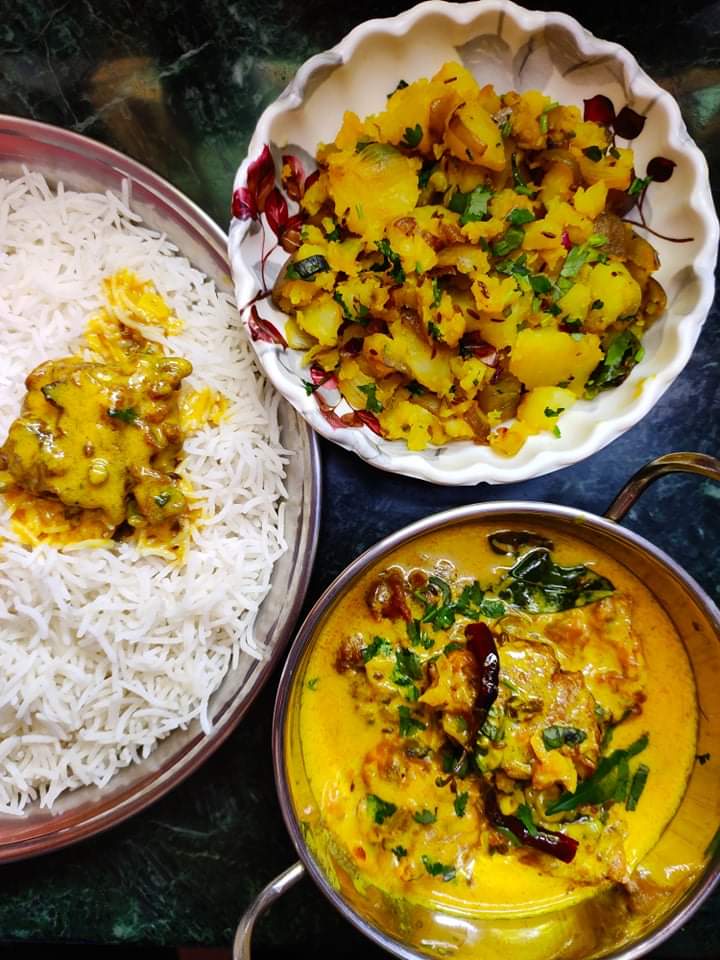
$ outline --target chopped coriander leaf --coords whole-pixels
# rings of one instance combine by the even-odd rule
[[[549,278],[542,274],[538,274],[529,276],[529,282],[534,293],[541,295],[550,293],[552,290],[552,282]]]
[[[387,239],[383,239],[375,242],[376,247],[383,256],[383,263],[372,268],[377,272],[389,272],[391,277],[398,283],[404,283],[406,276],[399,256],[391,247]]]
[[[447,655],[458,650],[466,649],[466,644],[455,641],[451,641],[451,642],[445,645],[442,652]]]
[[[501,136],[505,138],[509,137],[512,133],[512,122],[509,116],[508,119],[504,122],[500,128]]]
[[[562,436],[561,431],[558,425],[557,424],[553,427],[552,431],[553,435],[558,439],[561,439]]]
[[[564,745],[577,745],[585,741],[587,734],[580,729],[572,726],[553,725],[546,728],[542,731],[542,737],[544,745],[547,750],[559,749]]]
[[[407,633],[409,641],[413,646],[420,646],[426,649],[431,649],[435,641],[422,630],[420,620],[414,619],[407,623]]]
[[[518,248],[522,244],[524,237],[524,231],[519,227],[510,227],[501,238],[493,243],[491,248],[494,256],[505,256],[513,250]]]
[[[320,677],[316,676],[307,681],[307,688],[313,691],[317,689]]]
[[[432,811],[428,809],[424,809],[421,811],[416,811],[413,815],[414,820],[418,823],[424,825],[428,825],[434,823],[437,818],[437,811]]]
[[[516,847],[521,846],[521,840],[509,829],[503,826],[496,825],[492,828],[504,837],[511,845]]]
[[[403,138],[401,142],[401,146],[413,149],[419,145],[423,137],[423,131],[420,124],[416,124],[414,128],[407,127],[405,129]]]
[[[425,388],[420,384],[414,380],[409,382],[406,386],[406,388],[410,394],[414,396],[421,395],[425,393]]]
[[[536,188],[530,186],[524,181],[518,168],[516,154],[512,153],[511,163],[513,182],[513,187],[516,193],[528,196],[532,196],[536,193]]]
[[[549,407],[545,407],[544,412],[545,417],[551,418],[559,416],[563,411],[564,413],[565,408],[558,408],[554,409]]]
[[[612,145],[607,152],[611,156],[616,160],[620,159],[621,154],[617,148]]]
[[[521,804],[517,809],[515,814],[525,827],[532,838],[538,836],[538,830],[533,820],[531,810],[527,804]]]
[[[640,763],[632,779],[626,802],[626,809],[633,812],[636,808],[647,781],[649,773],[649,766]]]
[[[583,805],[598,805],[616,797],[618,792],[618,787],[622,788],[625,779],[624,770],[629,760],[646,749],[650,738],[645,734],[625,749],[616,749],[608,756],[603,757],[592,775],[579,783],[574,793],[565,792],[555,801],[547,806],[546,813],[550,816],[562,812],[574,810]]]
[[[396,665],[392,675],[393,682],[401,686],[410,686],[414,680],[419,680],[422,676],[422,670],[420,662],[417,656],[407,648],[401,647],[395,650]]]
[[[456,875],[456,871],[454,867],[435,861],[431,861],[429,857],[423,854],[421,857],[422,862],[427,872],[432,876],[440,876],[444,882],[448,882],[454,879]]]
[[[513,276],[519,280],[530,276],[530,271],[526,264],[527,255],[523,253],[516,260],[506,260],[496,265],[497,272]]]
[[[534,221],[535,218],[533,212],[523,208],[513,208],[505,219],[513,225],[517,226]]]
[[[363,648],[362,653],[363,663],[367,663],[376,656],[380,655],[389,656],[392,652],[392,645],[384,638],[379,636],[375,636],[369,645]]]
[[[418,184],[421,190],[422,189],[426,188],[435,167],[435,161],[424,163],[418,175]]]
[[[483,601],[480,609],[481,615],[489,619],[497,619],[505,614],[506,610],[506,607],[503,601],[494,599],[487,599]]]
[[[603,153],[601,149],[597,145],[593,145],[582,150],[582,153],[589,159],[594,162],[598,162],[603,158]]]
[[[391,849],[391,851],[398,859],[402,859],[403,857],[407,856],[408,850],[401,845],[399,845]]]
[[[432,284],[433,298],[431,304],[431,308],[435,308],[439,306],[442,298],[442,290],[439,283],[438,278],[432,277]]]
[[[138,419],[138,414],[134,408],[112,408],[108,410],[108,416],[125,423],[131,423]]]
[[[560,272],[560,278],[567,279],[575,277],[585,264],[599,259],[599,255],[597,248],[607,243],[607,238],[599,234],[594,234],[583,244],[572,247],[567,256]]]
[[[427,327],[428,325],[428,333],[433,339],[437,340],[441,340],[441,332],[439,327],[433,321],[429,321]]]
[[[460,225],[463,226],[470,222],[474,222],[482,220],[487,214],[488,203],[493,194],[490,189],[482,185],[480,185],[467,194],[463,195],[465,198],[465,203],[460,216]]]
[[[378,400],[376,394],[377,386],[374,382],[369,384],[358,385],[358,390],[366,396],[365,409],[376,414],[382,412],[384,408],[382,403]]]
[[[413,732],[424,730],[428,727],[425,723],[412,717],[411,711],[409,707],[403,705],[398,707],[399,721],[399,732],[402,737],[407,737],[411,736]]]
[[[597,299],[592,302],[591,306],[591,310],[599,310],[604,307],[604,303],[601,299]]]
[[[326,239],[331,242],[339,242],[341,238],[340,229],[338,224],[334,224],[333,229],[326,233]]]
[[[171,498],[171,493],[167,492],[163,492],[159,494],[154,496],[153,499],[157,506],[161,508],[165,507]]]
[[[287,278],[293,280],[297,280],[301,279],[300,275],[296,269],[293,263],[289,263],[286,268],[285,274]]]
[[[348,307],[341,293],[337,289],[333,295],[333,299],[340,305],[342,310],[344,319],[350,321],[352,321],[354,318],[352,313]]]
[[[464,817],[469,797],[468,792],[463,792],[458,794],[457,794],[454,800],[454,808],[455,812],[458,817]]]
[[[375,794],[368,794],[366,797],[366,804],[368,812],[370,816],[376,824],[381,825],[397,811],[396,805],[392,803],[384,801]]]

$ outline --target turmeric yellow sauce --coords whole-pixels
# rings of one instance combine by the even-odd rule
[[[300,750],[289,754],[291,786],[307,776],[313,800],[300,813],[311,824],[323,823],[362,878],[395,898],[476,915],[528,915],[553,909],[617,885],[633,890],[638,866],[657,841],[680,803],[695,755],[697,715],[694,681],[683,646],[666,614],[629,570],[584,542],[543,530],[503,532],[479,523],[427,535],[399,549],[360,579],[332,610],[309,653],[299,710]]]
[[[461,64],[448,62],[432,78],[399,85],[388,97],[386,109],[363,119],[348,111],[333,142],[318,147],[318,176],[309,180],[299,200],[303,229],[283,239],[291,256],[274,289],[274,303],[290,317],[285,331],[290,346],[305,351],[305,362],[338,386],[341,396],[387,439],[404,441],[412,451],[457,440],[488,444],[500,454],[514,455],[532,434],[561,431],[557,420],[579,400],[621,383],[642,358],[641,337],[663,311],[667,297],[652,275],[660,266],[655,249],[620,218],[634,203],[643,182],[635,176],[633,149],[616,146],[610,128],[583,118],[577,107],[559,104],[539,91],[497,93],[489,84],[481,88]],[[282,176],[292,179],[292,168],[286,164]]]
[[[198,515],[189,482],[178,473],[184,437],[206,422],[218,422],[227,401],[209,391],[181,390],[184,379],[193,371],[189,360],[166,355],[161,345],[147,338],[140,328],[154,326],[169,336],[181,331],[182,323],[150,282],[124,270],[102,281],[107,306],[90,318],[85,335],[86,347],[82,354],[45,361],[26,377],[27,392],[19,418],[13,422],[0,452],[0,486],[12,512],[13,528],[23,541],[33,546],[44,541],[57,546],[100,541],[135,533],[141,546],[163,548],[169,557],[180,554],[191,520]]]

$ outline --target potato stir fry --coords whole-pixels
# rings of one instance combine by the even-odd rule
[[[609,128],[583,119],[577,107],[557,104],[538,91],[498,93],[489,85],[481,88],[461,64],[449,62],[432,79],[397,85],[383,112],[363,119],[348,111],[334,141],[318,148],[319,175],[310,178],[299,204],[304,224],[272,295],[277,306],[289,315],[286,333],[290,347],[302,349],[315,374],[308,390],[326,374],[353,409],[372,415],[385,438],[405,441],[412,451],[460,439],[486,445],[507,456],[515,455],[530,435],[549,430],[559,436],[558,418],[576,402],[622,382],[642,356],[641,336],[665,308],[665,293],[652,275],[660,265],[655,249],[620,218],[635,181],[632,149],[616,147]]]

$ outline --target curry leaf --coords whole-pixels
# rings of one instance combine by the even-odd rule
[[[367,794],[366,799],[367,810],[370,816],[376,824],[381,825],[396,812],[397,808],[395,804],[385,801],[375,794]]]
[[[585,805],[598,805],[617,798],[624,776],[624,771],[629,760],[646,749],[650,738],[645,734],[627,748],[614,750],[610,755],[601,759],[594,773],[580,784],[574,793],[565,792],[555,802],[550,804],[546,810],[547,815],[551,816],[557,813],[570,811]]]

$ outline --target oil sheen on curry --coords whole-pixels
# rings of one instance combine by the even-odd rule
[[[12,423],[0,453],[0,486],[11,509],[15,531],[31,546],[45,541],[58,546],[135,536],[143,546],[165,549],[168,557],[178,556],[193,513],[191,487],[178,471],[185,437],[205,422],[216,422],[225,401],[209,391],[180,390],[193,368],[186,358],[166,355],[161,344],[144,336],[143,329],[154,326],[169,336],[183,328],[181,322],[151,283],[124,269],[102,281],[107,306],[89,319],[82,351],[76,355],[47,360],[26,376],[27,391],[19,417]]]
[[[292,763],[303,763],[315,802],[302,811],[307,820],[322,821],[363,878],[392,896],[477,913],[535,913],[617,884],[631,891],[639,878],[635,868],[656,842],[680,802],[694,757],[697,721],[694,683],[684,649],[668,618],[641,583],[621,565],[584,542],[542,530],[502,530],[476,524],[434,533],[403,547],[359,580],[330,613],[309,654],[300,706],[301,757],[291,761],[291,782],[300,778]]]

